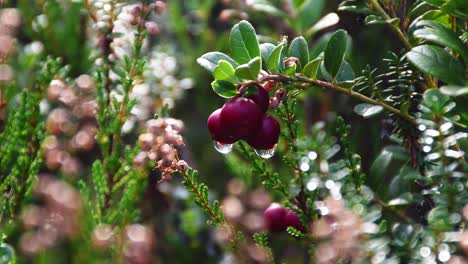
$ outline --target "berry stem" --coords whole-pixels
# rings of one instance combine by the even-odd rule
[[[399,110],[389,105],[382,101],[373,99],[362,94],[347,88],[341,87],[329,82],[313,79],[308,78],[301,75],[296,75],[295,77],[291,77],[284,75],[279,74],[275,75],[268,75],[263,77],[258,80],[261,82],[272,80],[284,82],[293,82],[297,83],[304,84],[303,89],[305,89],[313,86],[317,86],[337,91],[341,93],[346,94],[361,101],[371,104],[377,105],[381,106],[388,111],[400,116],[415,126],[417,124],[416,119],[410,115]]]

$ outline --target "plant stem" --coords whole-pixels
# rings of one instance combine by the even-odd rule
[[[196,183],[191,180],[191,175],[186,171],[181,171],[181,174],[186,182],[188,183],[192,192],[197,198],[200,201],[201,205],[213,220],[216,224],[221,224],[225,223],[223,218],[219,218],[217,214],[213,209],[210,204],[206,199],[204,199],[203,195],[198,187]]]
[[[400,28],[399,26],[391,23],[386,23],[395,33],[400,41],[401,41],[405,49],[409,51],[413,48],[409,41],[407,37]],[[392,19],[382,7],[379,3],[378,0],[370,0],[370,3],[374,8],[385,20],[389,20]],[[423,87],[425,90],[429,88],[437,87],[436,82],[435,80],[432,80],[432,78],[426,74],[422,73],[421,73],[426,83]]]
[[[411,50],[412,47],[408,40],[406,36],[401,30],[398,25],[390,24],[392,23],[387,23],[390,27],[396,34],[399,39],[407,50]],[[380,5],[378,1],[379,0],[370,0],[370,3],[379,14],[384,17],[385,20],[389,20],[392,19]]]
[[[338,86],[335,84],[324,81],[307,78],[297,74],[294,78],[289,76],[281,75],[267,75],[258,80],[263,83],[264,81],[273,80],[285,82],[293,82],[305,84],[307,85],[302,88],[308,88],[312,86],[317,86],[337,91],[348,95],[359,100],[367,103],[381,106],[388,111],[398,115],[412,124],[415,125],[417,124],[416,119],[410,115],[399,110],[389,105],[382,101],[373,99],[362,94],[354,91],[351,89]]]
[[[398,218],[402,221],[408,224],[413,224],[413,220],[408,217],[402,213],[391,206],[382,201],[379,197],[375,196],[373,199],[376,203],[380,205],[386,211],[392,214]]]

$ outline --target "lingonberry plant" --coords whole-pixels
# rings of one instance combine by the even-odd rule
[[[468,109],[468,8],[464,0],[428,0],[406,1],[364,0],[328,1],[321,0],[189,1],[119,1],[115,0],[39,1],[0,1],[0,263],[402,263],[468,263],[468,174]],[[183,102],[178,102],[193,85]]]

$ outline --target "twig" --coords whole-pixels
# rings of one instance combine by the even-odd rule
[[[399,26],[391,23],[386,23],[395,33],[400,41],[401,41],[404,47],[408,51],[412,49],[412,46],[409,41],[407,37],[401,30]],[[379,1],[377,0],[370,0],[371,5],[374,9],[376,11],[386,20],[390,20],[392,19],[382,7],[379,3]],[[429,76],[423,73],[422,74],[422,75],[426,83],[425,84],[424,89],[430,88],[437,87],[437,86],[434,80]]]
[[[402,221],[408,224],[413,224],[414,222],[414,221],[402,213],[391,206],[390,206],[381,200],[379,197],[375,196],[373,199],[373,201],[374,201],[380,205],[386,211],[392,214]]]
[[[296,75],[295,78],[283,75],[267,75],[258,80],[262,82],[270,80],[274,80],[284,82],[293,82],[305,84],[307,85],[303,89],[308,88],[312,86],[317,86],[337,91],[348,95],[359,100],[367,103],[381,106],[388,111],[400,116],[415,126],[417,124],[416,119],[410,115],[399,110],[389,105],[382,101],[373,99],[362,94],[354,91],[352,89],[340,87],[335,84],[324,81],[307,78],[300,75]]]

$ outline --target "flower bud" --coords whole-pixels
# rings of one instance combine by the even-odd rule
[[[156,14],[161,15],[165,13],[166,13],[167,7],[165,2],[163,1],[155,1],[154,6],[154,10]]]
[[[186,161],[182,160],[180,160],[178,161],[176,166],[177,170],[184,172],[188,170],[189,166]]]
[[[138,140],[140,144],[141,148],[141,149],[146,151],[151,149],[153,145],[154,139],[154,135],[150,133],[145,133],[140,135]]]
[[[159,25],[152,21],[149,21],[145,23],[145,28],[148,33],[148,34],[153,35],[157,35],[161,32],[160,31]]]

